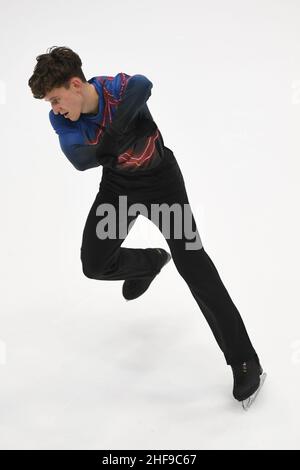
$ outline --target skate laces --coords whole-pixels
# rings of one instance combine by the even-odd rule
[[[244,361],[243,363],[237,364],[233,366],[233,372],[237,375],[243,376],[248,373],[252,371],[256,370],[256,365],[257,367],[260,375],[262,373],[262,369],[260,365],[261,364],[258,364],[256,360],[250,360],[248,361]]]
[[[233,365],[232,368],[234,375],[237,379],[237,377],[241,377],[245,376],[246,373],[247,375],[248,370],[248,366],[247,362],[243,362],[243,363]]]

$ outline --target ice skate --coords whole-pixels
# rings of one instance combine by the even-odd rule
[[[242,400],[242,406],[245,411],[247,411],[253,403],[262,387],[264,383],[265,379],[267,375],[265,372],[263,372],[260,377],[260,383],[258,388],[251,396],[244,400]]]
[[[158,273],[151,277],[144,278],[140,279],[125,280],[123,284],[122,293],[124,297],[127,301],[135,299],[143,294],[147,290],[154,279],[163,267],[171,260],[171,256],[168,252],[161,248],[155,248],[161,256],[161,262],[160,269]]]
[[[233,373],[234,380],[233,395],[235,399],[241,402],[244,410],[247,411],[253,403],[262,387],[264,383],[265,379],[267,375],[263,370],[259,362],[256,358],[254,358],[239,364],[231,365]]]

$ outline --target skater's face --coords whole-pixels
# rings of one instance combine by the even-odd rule
[[[59,114],[63,115],[68,114],[64,117],[74,122],[78,120],[82,112],[86,112],[87,102],[90,103],[88,98],[89,94],[86,87],[92,86],[92,85],[84,83],[77,77],[73,77],[68,84],[70,85],[68,89],[63,86],[62,87],[54,88],[45,96],[45,101],[50,103],[53,110],[54,114]]]

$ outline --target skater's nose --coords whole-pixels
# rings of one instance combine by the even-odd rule
[[[52,104],[51,107],[52,105],[52,109],[54,113],[55,114],[59,114],[59,105],[57,104]]]

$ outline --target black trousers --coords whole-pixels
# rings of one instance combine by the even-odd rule
[[[179,273],[186,282],[193,296],[206,319],[219,346],[225,357],[226,363],[230,365],[240,363],[257,356],[240,315],[224,285],[212,260],[204,249],[189,202],[182,173],[172,151],[165,146],[166,160],[156,168],[146,174],[124,175],[120,177],[109,170],[104,169],[99,189],[88,215],[83,232],[81,251],[81,257],[83,273],[89,278],[108,281],[134,279],[152,276],[159,272],[159,255],[154,248],[126,248],[121,246],[140,213],[155,223],[164,236],[169,246],[173,261]],[[153,207],[163,207],[167,208],[165,216],[153,217]],[[132,211],[130,215],[129,206]]]

